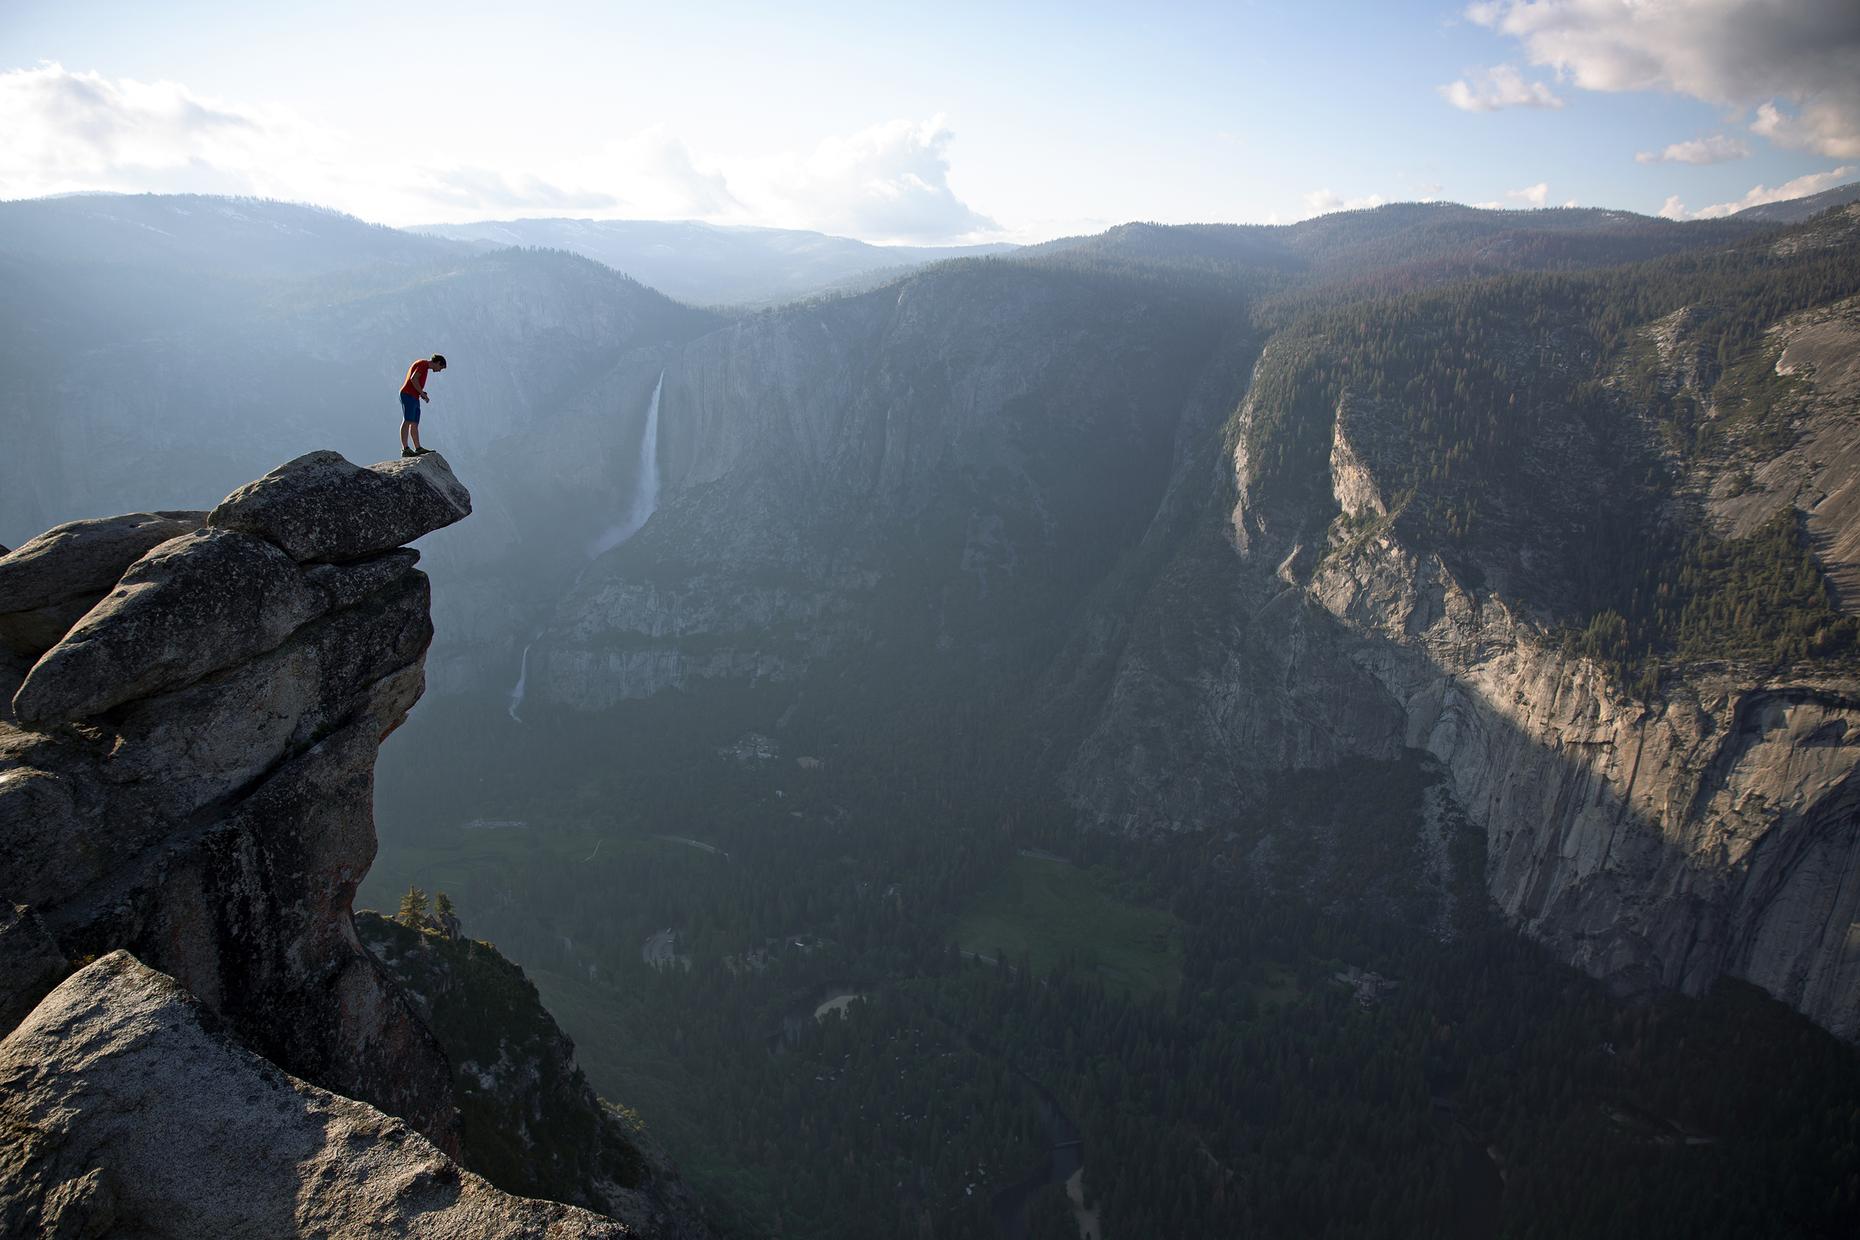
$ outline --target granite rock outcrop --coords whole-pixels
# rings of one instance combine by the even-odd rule
[[[471,498],[438,454],[361,469],[332,453],[310,453],[236,493],[212,513],[139,514],[61,527],[0,559],[0,603],[10,639],[0,681],[0,934],[0,1138],[0,1229],[9,1234],[368,1234],[617,1237],[635,1234],[630,1227],[566,1205],[516,1198],[461,1168],[461,1122],[452,1066],[420,1003],[357,938],[350,903],[375,854],[371,788],[377,748],[419,698],[431,630],[428,581],[404,542],[467,516]]]
[[[349,561],[399,546],[426,533],[451,525],[471,513],[471,496],[443,464],[433,465],[424,457],[394,459],[368,468],[357,467],[334,452],[321,451],[303,455],[233,492],[209,513],[206,523],[214,529],[240,531],[269,540],[296,561]]]
[[[119,949],[63,981],[0,1045],[0,1234],[10,1235],[195,1237],[304,1235],[619,1240],[637,1234],[625,1226],[569,1205],[510,1196],[459,1166],[432,1142],[381,1110],[299,1080],[237,1043],[186,988]]]
[[[542,1236],[707,1238],[708,1227],[667,1163],[646,1155],[586,1085],[567,1043],[517,969],[487,945],[446,940],[521,1009],[520,1063],[543,1067],[485,1085],[482,1071],[461,1075],[447,1049],[469,1046],[483,1015],[418,994],[363,944],[350,903],[375,854],[371,788],[377,748],[419,698],[431,628],[428,583],[406,541],[469,515],[472,499],[438,454],[362,469],[326,451],[286,463],[207,513],[140,514],[60,528],[0,559],[0,603],[34,619],[34,642],[8,645],[0,683],[0,981],[0,1135],[0,1229],[9,1234]]]
[[[373,857],[372,770],[378,740],[398,725],[421,692],[421,659],[431,636],[427,582],[410,550],[306,567],[258,534],[208,528],[169,537],[121,569],[119,580],[6,690],[16,721],[0,728],[0,896],[27,907],[66,958],[79,961],[122,948],[180,982],[247,1045],[296,1076],[399,1115],[444,1148],[457,1149],[456,1116],[444,1054],[404,993],[358,945],[348,919],[351,896]],[[121,517],[70,536],[37,540],[0,561],[0,583],[21,574],[20,561],[51,581],[66,563],[74,587],[88,591],[138,540],[109,538],[114,559],[94,550],[111,531],[145,532],[152,523]],[[428,488],[464,494],[436,454],[412,463]],[[420,532],[402,523],[376,530],[374,544]],[[288,465],[272,478],[316,476]],[[454,506],[434,515],[454,521],[463,512]]]
[[[126,568],[155,546],[198,528],[205,521],[205,512],[167,511],[64,523],[32,539],[12,552],[0,552],[0,645],[18,654],[35,658],[52,646],[117,583]]]
[[[1340,648],[1372,693],[1399,711],[1390,743],[1432,754],[1458,800],[1487,833],[1487,890],[1516,925],[1572,963],[1628,992],[1670,988],[1701,995],[1723,974],[1754,982],[1846,1039],[1860,1036],[1860,679],[1837,665],[1818,671],[1736,659],[1669,668],[1656,695],[1633,694],[1604,668],[1559,642],[1555,604],[1580,569],[1583,512],[1607,512],[1617,479],[1603,463],[1609,450],[1643,461],[1661,450],[1652,429],[1627,419],[1604,441],[1572,411],[1543,411],[1537,446],[1518,478],[1511,512],[1500,506],[1487,517],[1503,534],[1465,542],[1451,557],[1426,544],[1386,501],[1407,471],[1397,412],[1346,398],[1334,410],[1325,502],[1277,512],[1245,459],[1245,424],[1234,459],[1236,548],[1254,573],[1272,566],[1301,604],[1335,620],[1350,639]],[[1821,355],[1814,369],[1802,361],[1798,438],[1760,474],[1755,503],[1708,501],[1707,511],[1740,533],[1792,502],[1833,582],[1848,568],[1843,541],[1816,524],[1852,484],[1852,462],[1815,446],[1850,430],[1854,392],[1845,366]],[[1781,352],[1846,329],[1848,306],[1782,328]],[[1677,383],[1689,382],[1683,351],[1665,350]],[[1813,457],[1818,473],[1790,475],[1790,461]],[[1302,538],[1311,546],[1294,568],[1286,546]]]

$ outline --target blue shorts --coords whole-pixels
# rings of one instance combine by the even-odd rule
[[[421,402],[418,396],[414,394],[403,392],[400,396],[404,421],[418,425],[421,417]]]

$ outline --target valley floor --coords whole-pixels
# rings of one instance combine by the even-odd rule
[[[1437,778],[1418,756],[1292,777],[1223,832],[1138,845],[1053,829],[1030,811],[1004,831],[1000,801],[900,797],[923,773],[862,770],[861,756],[812,737],[797,751],[829,756],[815,768],[719,756],[715,736],[683,734],[650,706],[627,727],[660,740],[542,792],[466,779],[473,757],[413,724],[382,770],[381,852],[362,899],[383,907],[410,882],[450,892],[467,926],[527,966],[602,1094],[626,1100],[732,1234],[834,1237],[904,1234],[1073,1240],[1085,1225],[1110,1236],[1293,1235],[1721,1236],[1831,1234],[1860,1202],[1860,1063],[1847,1047],[1748,987],[1727,983],[1706,1000],[1624,1004],[1505,929],[1485,902],[1478,834],[1441,817]],[[445,763],[462,781],[446,799],[404,797],[401,760]],[[1054,1107],[1075,1127],[1083,1166],[1046,1183]],[[521,813],[522,829],[464,830],[465,821]],[[671,810],[701,788],[702,828]],[[562,738],[511,735],[497,743],[557,748]],[[649,964],[641,946],[671,930]]]

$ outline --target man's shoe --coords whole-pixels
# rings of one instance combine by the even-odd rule
[[[422,447],[414,450],[412,455],[421,456],[429,454],[435,450],[427,449]]]
[[[403,447],[401,455],[404,458],[413,457],[417,455],[416,451],[409,447]]]

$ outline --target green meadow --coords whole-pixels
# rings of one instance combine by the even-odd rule
[[[1023,854],[1016,856],[984,890],[958,920],[957,937],[962,950],[991,958],[1002,952],[1010,965],[1025,957],[1036,974],[1046,972],[1068,957],[1090,969],[1110,987],[1138,998],[1173,994],[1180,982],[1183,953],[1183,926],[1172,913],[1120,897],[1108,876],[1063,861]]]

